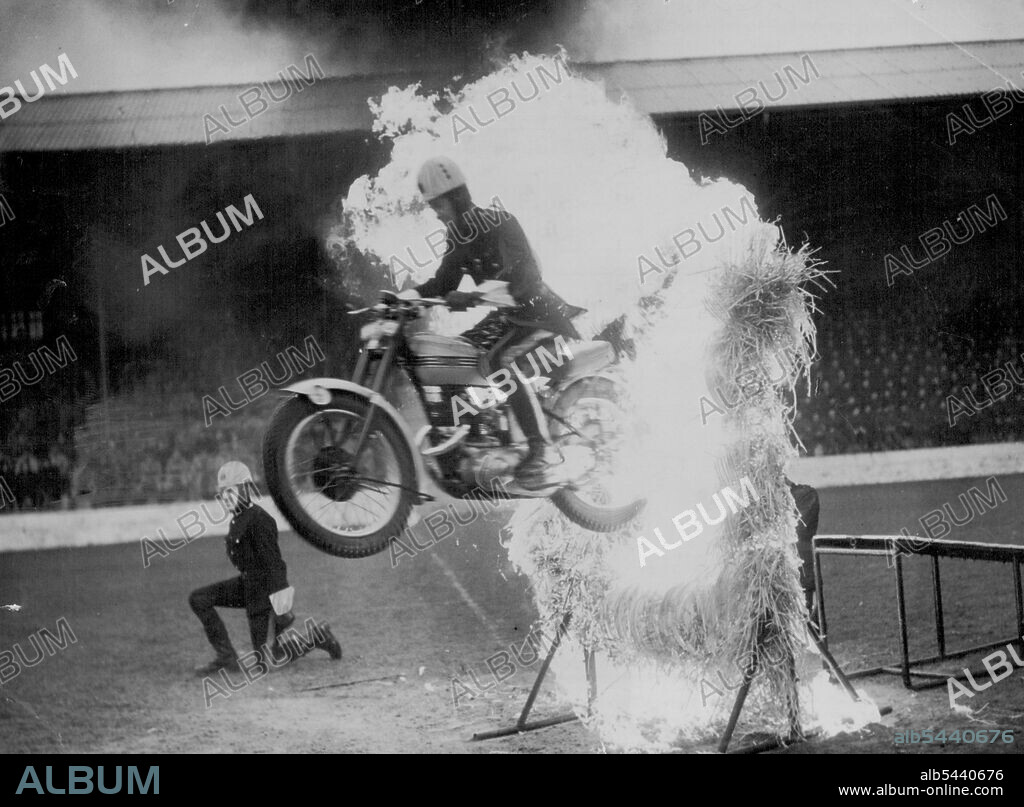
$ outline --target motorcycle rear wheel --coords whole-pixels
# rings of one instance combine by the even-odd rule
[[[606,420],[592,420],[587,423],[581,422],[582,410],[589,405],[598,405],[606,413],[615,413],[624,420],[626,416],[619,407],[615,385],[610,379],[599,377],[585,377],[574,383],[561,393],[555,404],[554,411],[565,423],[552,418],[550,422],[551,433],[557,444],[571,443],[579,438],[565,424],[566,423],[579,430],[592,431],[589,427],[596,423],[597,430],[604,436],[606,431]],[[641,498],[619,505],[604,505],[598,502],[589,501],[572,488],[563,488],[551,496],[552,501],[570,520],[588,530],[604,533],[611,532],[626,525],[642,511],[647,501]],[[608,463],[610,458],[603,458],[602,463]]]
[[[383,551],[404,528],[415,499],[417,479],[412,455],[400,428],[384,411],[376,410],[360,455],[353,455],[355,444],[372,407],[365,398],[348,392],[335,392],[327,405],[316,405],[304,396],[296,396],[282,403],[273,415],[263,443],[264,476],[274,502],[298,535],[316,548],[334,557],[363,558]]]

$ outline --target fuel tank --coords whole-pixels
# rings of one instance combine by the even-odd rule
[[[486,375],[490,372],[485,361],[485,352],[461,337],[450,337],[433,334],[415,334],[408,339],[413,358],[410,365],[422,384],[434,386],[451,385],[488,386]],[[569,341],[555,347],[553,354],[544,344],[517,360],[516,364],[521,374],[529,378],[541,373],[555,380],[578,377],[598,372],[614,362],[614,350],[607,341]]]
[[[407,340],[413,357],[410,363],[412,370],[422,384],[434,386],[449,385],[487,386],[484,352],[468,341],[459,337],[451,337],[434,334],[414,334]]]

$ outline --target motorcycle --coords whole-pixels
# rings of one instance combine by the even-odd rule
[[[351,379],[318,378],[301,381],[284,389],[293,394],[274,412],[262,446],[265,478],[274,502],[297,533],[310,544],[331,555],[356,559],[382,552],[405,528],[413,507],[435,500],[423,488],[428,478],[451,497],[474,497],[478,502],[547,497],[572,521],[589,530],[606,533],[627,524],[644,508],[644,500],[615,495],[605,483],[625,435],[626,417],[618,401],[621,388],[614,375],[616,352],[608,341],[564,341],[552,351],[538,345],[545,373],[528,380],[518,373],[518,383],[535,383],[552,439],[564,457],[557,483],[540,491],[523,489],[515,483],[514,470],[527,454],[527,441],[508,405],[505,390],[487,370],[485,353],[467,340],[428,333],[406,333],[410,325],[433,307],[448,305],[443,299],[407,298],[384,291],[378,304],[350,314],[370,313],[373,319],[361,328],[361,349]],[[414,435],[410,422],[388,398],[396,377],[405,374],[426,423]],[[479,287],[472,302],[502,308],[513,302],[501,282]]]

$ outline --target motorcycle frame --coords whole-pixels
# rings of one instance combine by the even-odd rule
[[[330,402],[332,391],[350,392],[366,399],[370,407],[355,449],[358,454],[369,433],[374,416],[380,411],[397,425],[413,457],[417,487],[422,488],[424,480],[429,477],[449,494],[455,495],[441,474],[426,464],[407,421],[385,395],[392,373],[397,369],[407,378],[415,391],[423,414],[427,411],[424,386],[414,372],[409,372],[403,363],[412,357],[405,336],[405,328],[410,318],[407,310],[397,309],[384,319],[397,322],[397,331],[375,344],[376,339],[367,340],[362,345],[350,380],[325,377],[303,380],[284,388],[283,391],[307,397],[316,405],[324,405]],[[604,378],[615,383],[616,378],[603,371],[584,374],[568,373],[547,391],[547,397],[556,397],[573,385],[587,377]],[[379,352],[378,363],[369,386],[364,383],[370,370],[371,353]],[[433,496],[418,490],[419,503],[433,500]],[[508,411],[509,422],[515,422],[514,413]],[[519,425],[515,423],[515,429],[521,433]],[[553,417],[545,408],[545,415]]]

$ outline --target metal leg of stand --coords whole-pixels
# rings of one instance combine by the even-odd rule
[[[516,725],[520,729],[525,726],[530,712],[558,648],[563,634],[567,631],[568,625],[571,618],[571,612],[567,612],[560,624],[550,648],[527,699]]]
[[[596,655],[592,649],[585,649],[584,659],[588,688],[587,712],[589,717],[593,715],[593,710],[597,697],[596,664]]]
[[[567,612],[557,630],[551,646],[544,660],[518,719],[512,727],[476,733],[472,736],[472,740],[483,740],[506,736],[562,723],[575,721],[579,717],[574,713],[569,713],[538,721],[528,723],[528,717],[554,657],[560,645],[562,635],[566,633],[571,617],[571,612]],[[588,682],[590,670],[588,666]]]
[[[807,627],[811,637],[823,658],[824,662],[854,702],[862,702],[847,676],[829,650],[816,625],[808,618]],[[756,667],[751,667],[744,675],[743,683],[737,695],[728,723],[718,746],[719,753],[726,753],[754,677],[756,673]],[[790,726],[790,736],[786,738],[777,737],[738,750],[733,753],[750,754],[775,749],[792,743],[804,741],[820,734],[818,729],[804,735],[797,721],[793,720]],[[892,712],[892,708],[888,706],[879,707],[879,716],[884,716]],[[795,659],[791,659],[790,663],[795,666]]]
[[[821,730],[813,730],[805,734],[801,734],[797,739],[776,737],[735,750],[733,753],[738,755],[743,754],[755,754],[777,749],[781,747],[815,738],[821,734]]]
[[[717,749],[719,753],[726,753],[740,715],[741,713],[756,671],[756,667],[751,667],[745,672],[742,684],[737,694],[729,720],[721,738]]]
[[[750,689],[753,679],[756,675],[758,666],[756,657],[745,671],[742,683],[735,700],[727,725],[718,745],[718,753],[726,753],[730,742]],[[759,626],[758,632],[755,642],[755,649],[760,650],[767,625],[763,621]]]
[[[790,740],[795,741],[803,739],[803,734],[799,719],[799,705],[797,701],[796,684],[796,662],[794,657],[790,656],[788,663],[790,678],[793,684],[788,695],[790,718]]]
[[[816,600],[816,612],[817,621],[820,631],[820,636],[827,648],[827,627],[821,566],[821,555],[815,551],[814,556],[814,568]]]
[[[807,626],[808,630],[811,637],[823,658],[824,662],[852,699],[856,702],[860,702],[860,698],[844,671],[840,667],[822,639],[818,634],[813,623],[808,619]]]

